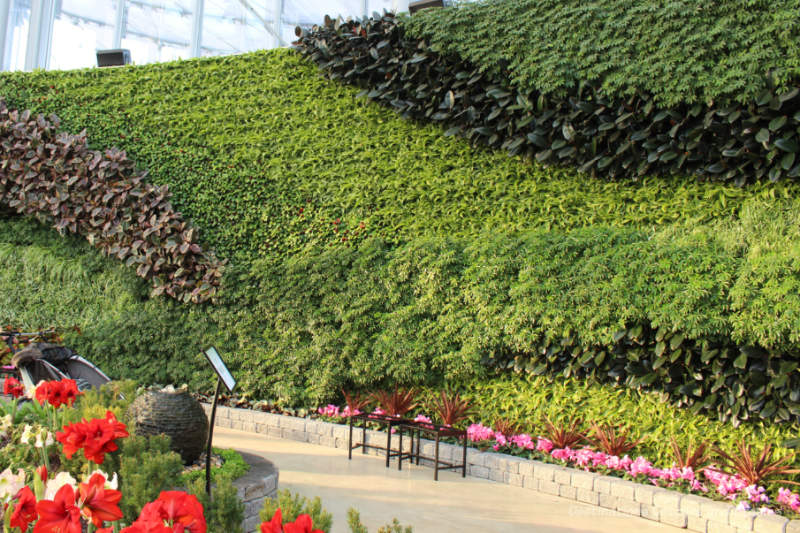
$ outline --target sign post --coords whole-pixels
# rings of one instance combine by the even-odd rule
[[[212,346],[204,352],[207,359],[214,369],[218,377],[214,398],[213,400],[207,441],[206,460],[206,492],[210,499],[211,493],[211,456],[213,432],[218,396],[223,383],[229,392],[233,392],[236,382],[215,348]]]

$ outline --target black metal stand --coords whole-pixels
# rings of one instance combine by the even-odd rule
[[[387,416],[367,414],[362,414],[349,417],[348,459],[352,459],[352,452],[354,449],[361,448],[362,454],[366,454],[368,449],[373,449],[385,451],[385,465],[388,469],[390,465],[390,459],[394,457],[407,457],[410,461],[413,456],[413,440],[412,443],[412,452],[402,452],[402,433],[400,436],[400,448],[394,451],[391,446],[392,442],[392,430],[409,421],[398,418]],[[386,447],[367,444],[366,440],[367,422],[371,422],[385,427],[387,435]],[[359,420],[362,422],[361,429],[361,442],[353,444],[353,438],[354,420]]]
[[[405,431],[409,432],[412,443],[412,451],[410,459],[419,465],[421,459],[433,463],[434,471],[434,480],[438,482],[438,475],[440,470],[461,470],[462,477],[466,476],[467,437],[465,431],[446,426],[425,423],[407,422],[399,426],[400,437],[401,441]],[[462,459],[460,463],[440,460],[440,447],[441,439],[446,437],[454,438],[458,440],[462,447]],[[434,457],[428,457],[421,454],[421,433],[434,439]],[[400,455],[398,468],[402,469],[402,462],[405,457]],[[416,446],[413,444],[416,439]]]
[[[207,441],[206,460],[206,492],[210,499],[211,493],[211,455],[213,431],[215,420],[216,410],[218,397],[222,383],[222,379],[218,378],[217,384],[213,401]]]

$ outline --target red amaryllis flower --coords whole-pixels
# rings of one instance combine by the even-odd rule
[[[129,436],[125,424],[118,421],[112,412],[107,411],[105,418],[93,419],[89,421],[83,420],[79,423],[75,423],[64,426],[63,431],[56,432],[56,438],[63,446],[63,453],[70,459],[79,449],[83,449],[86,459],[102,465],[106,454],[118,450],[116,439]]]
[[[87,435],[86,427],[86,423],[72,423],[63,427],[61,431],[56,432],[56,438],[63,446],[63,452],[67,458],[71,458],[78,450],[82,449],[85,443]]]
[[[88,422],[86,426],[86,439],[84,443],[84,454],[88,460],[93,461],[98,464],[102,464],[106,453],[109,453],[117,450],[118,446],[115,441],[116,439],[129,436],[125,424],[118,421],[112,412],[107,411],[105,419],[93,419]]]
[[[36,499],[33,493],[29,487],[25,486],[16,495],[17,502],[11,515],[10,523],[10,527],[18,527],[22,532],[27,531],[28,525],[37,518],[36,505]]]
[[[119,491],[105,488],[106,479],[102,474],[96,473],[90,477],[88,483],[80,483],[78,490],[78,504],[83,514],[92,521],[95,526],[102,526],[104,521],[113,521],[121,519],[123,514],[119,508],[118,504],[123,494]]]
[[[282,513],[280,508],[277,509],[272,518],[269,522],[263,522],[260,526],[260,533],[283,533],[282,524]]]
[[[69,485],[63,485],[56,494],[53,501],[49,500],[41,500],[36,504],[36,508],[39,518],[34,527],[33,533],[81,533],[82,529],[80,519],[80,510],[75,504],[75,493],[73,488]]]
[[[312,520],[309,514],[305,514],[299,515],[293,523],[282,524],[282,516],[281,509],[277,509],[270,522],[263,522],[260,526],[260,533],[323,533],[322,530],[312,530]]]
[[[16,379],[12,377],[5,377],[3,385],[3,394],[11,396],[15,398],[21,398],[24,394],[24,386]]]
[[[36,468],[36,472],[40,480],[44,483],[46,483],[48,477],[48,473],[47,469],[45,465],[42,465]]]
[[[203,507],[194,495],[179,491],[163,491],[156,500],[145,505],[142,510],[138,519],[130,526],[124,529],[122,533],[137,533],[141,532],[154,533],[206,533],[207,527],[203,512]]]
[[[324,533],[320,530],[312,530],[312,520],[309,514],[303,514],[298,516],[294,523],[287,523],[283,525],[283,533]]]
[[[78,395],[82,394],[77,388],[76,382],[71,379],[66,379],[59,381],[45,381],[36,386],[35,396],[38,402],[43,405],[47,403],[57,408],[63,405],[71,406],[74,402]]]

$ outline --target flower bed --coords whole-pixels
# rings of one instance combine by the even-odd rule
[[[609,427],[593,426],[591,432],[582,432],[577,424],[562,426],[552,423],[547,426],[551,438],[520,432],[514,432],[512,428],[496,429],[474,422],[467,429],[467,438],[475,447],[577,468],[647,484],[732,502],[740,510],[749,511],[755,509],[762,514],[778,513],[796,516],[800,508],[800,495],[772,480],[776,476],[796,474],[798,470],[785,466],[793,456],[773,459],[770,449],[762,450],[758,458],[753,459],[750,447],[743,443],[739,453],[729,455],[719,449],[715,449],[717,457],[722,456],[722,461],[713,461],[705,443],[692,450],[688,448],[685,454],[675,445],[676,461],[669,465],[657,466],[645,457],[639,456],[632,458],[625,452],[633,449],[637,443],[632,441],[625,432],[619,432]],[[317,410],[317,414],[324,419],[338,422],[348,417],[353,410],[348,406],[340,410],[338,406],[330,404]],[[431,423],[431,417],[418,413],[413,421]],[[385,410],[376,407],[374,414],[383,415]]]
[[[516,448],[516,456],[504,452],[512,447],[494,449],[484,446],[485,451],[478,449],[478,442],[474,442],[467,455],[467,472],[470,476],[483,478],[570,499],[694,531],[711,531],[713,527],[723,531],[754,532],[759,533],[800,531],[800,520],[790,520],[791,512],[788,506],[780,510],[788,516],[739,510],[721,496],[712,499],[716,490],[705,493],[681,492],[676,484],[670,488],[637,482],[627,474],[617,471],[587,471],[583,468],[573,468],[574,464],[553,458],[551,454]],[[258,433],[271,438],[282,438],[338,448],[346,454],[348,426],[328,421],[324,418],[298,417],[234,407],[218,407],[216,422],[217,426]],[[441,447],[441,457],[445,459],[459,457],[462,451],[460,447],[445,443]],[[385,432],[368,431],[366,437],[369,444],[386,445]],[[423,439],[421,448],[424,454],[432,454],[434,443]],[[478,441],[484,445],[492,441]],[[372,451],[377,455],[381,455],[381,451]]]

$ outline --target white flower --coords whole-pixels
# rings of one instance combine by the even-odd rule
[[[763,515],[773,515],[776,513],[771,509],[767,507],[763,506],[759,509],[759,513]]]
[[[21,468],[16,475],[7,467],[0,475],[0,502],[7,502],[16,495],[19,490],[25,485],[25,473]]]
[[[35,448],[42,448],[45,446],[50,446],[54,444],[53,434],[51,433],[44,428],[42,428],[36,436],[36,440],[34,444]],[[44,435],[44,440],[42,439]]]
[[[0,418],[0,438],[4,438],[8,436],[8,431],[13,425],[11,416],[10,414]]]
[[[20,438],[20,442],[23,444],[30,444],[30,441],[33,436],[33,429],[31,425],[26,424],[24,428],[23,433]]]
[[[45,489],[45,495],[43,499],[54,500],[56,494],[60,488],[66,485],[70,485],[75,490],[77,482],[68,472],[59,472],[55,477],[47,482]]]

